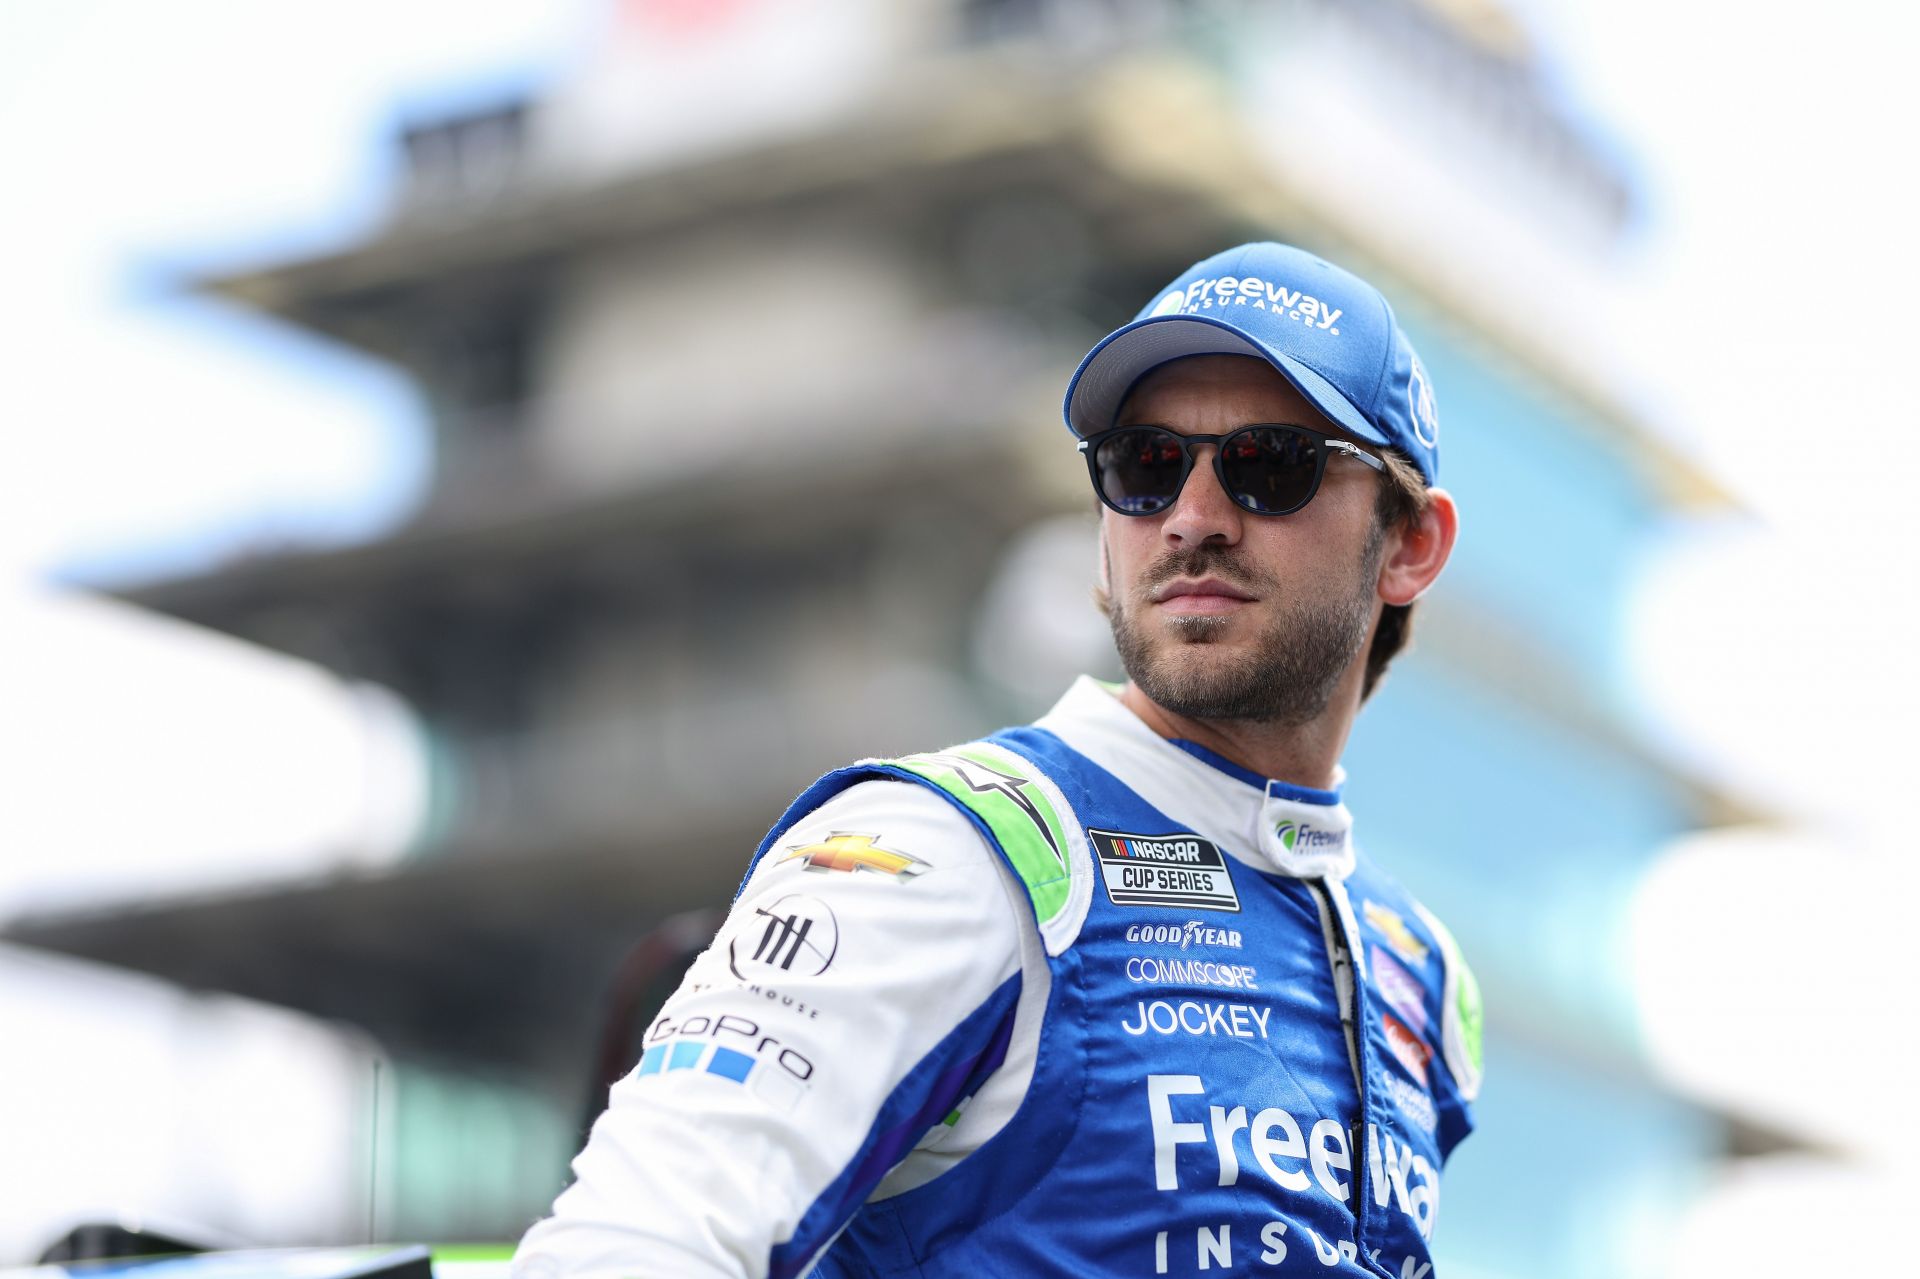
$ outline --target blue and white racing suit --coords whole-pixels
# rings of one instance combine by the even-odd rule
[[[1469,1130],[1480,1073],[1480,1001],[1474,978],[1442,925],[1355,851],[1340,795],[1264,780],[1191,744],[1160,739],[1101,685],[1084,679],[1039,723],[935,754],[864,763],[827,775],[799,798],[758,852],[726,925],[649,1029],[640,1063],[616,1088],[550,1218],[532,1227],[514,1262],[520,1279],[557,1275],[781,1276],[1188,1275],[1206,1271],[1428,1277],[1442,1161]]]

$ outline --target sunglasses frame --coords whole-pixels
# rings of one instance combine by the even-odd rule
[[[1076,447],[1086,460],[1090,479],[1099,501],[1109,509],[1128,517],[1150,518],[1164,514],[1176,505],[1195,464],[1193,447],[1209,443],[1217,446],[1211,463],[1222,491],[1241,509],[1257,515],[1285,516],[1303,509],[1318,492],[1329,458],[1335,454],[1350,456],[1383,473],[1386,465],[1377,457],[1349,441],[1309,427],[1286,423],[1251,423],[1222,435],[1184,435],[1160,424],[1142,423],[1117,427],[1082,438]],[[1319,445],[1313,476],[1301,501],[1282,511],[1255,510],[1230,488],[1222,463],[1227,442],[1254,430],[1276,430],[1308,437]],[[1107,498],[1097,468],[1097,450],[1105,441],[1129,431],[1158,431],[1181,442],[1182,470],[1166,505],[1155,511],[1128,511]]]

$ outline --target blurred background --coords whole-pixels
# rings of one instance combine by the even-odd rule
[[[622,961],[662,920],[724,903],[765,827],[817,772],[854,757],[936,747],[1042,711],[1076,672],[1117,666],[1088,596],[1094,517],[1057,405],[1078,356],[1193,259],[1249,237],[1292,240],[1361,272],[1393,297],[1435,380],[1462,544],[1346,756],[1361,841],[1455,928],[1487,991],[1489,1080],[1476,1133],[1449,1167],[1435,1254],[1447,1277],[1740,1275],[1909,1269],[1914,1101],[1912,726],[1920,712],[1904,443],[1913,431],[1917,204],[1908,180],[1916,24],[1890,7],[1523,0],[431,0],[264,6],[239,0],[0,2],[0,151],[8,155],[0,331],[0,1264],[24,1264],[81,1219],[162,1223],[209,1242],[514,1239],[553,1199],[582,1132],[603,1022],[648,984]]]

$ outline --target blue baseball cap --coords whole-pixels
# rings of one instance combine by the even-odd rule
[[[1103,338],[1083,359],[1069,383],[1063,410],[1067,425],[1078,438],[1111,428],[1127,395],[1140,378],[1163,363],[1193,355],[1238,354],[1265,358],[1329,419],[1361,439],[1402,450],[1413,461],[1430,487],[1438,475],[1438,419],[1431,381],[1383,295],[1366,281],[1299,248],[1272,242],[1256,242],[1228,249],[1194,265],[1160,292],[1131,322]]]

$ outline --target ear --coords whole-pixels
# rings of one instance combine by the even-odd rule
[[[1390,532],[1378,579],[1378,594],[1385,604],[1397,606],[1411,604],[1432,584],[1446,564],[1457,537],[1458,523],[1457,507],[1450,494],[1441,488],[1430,489],[1428,506],[1419,519]]]

